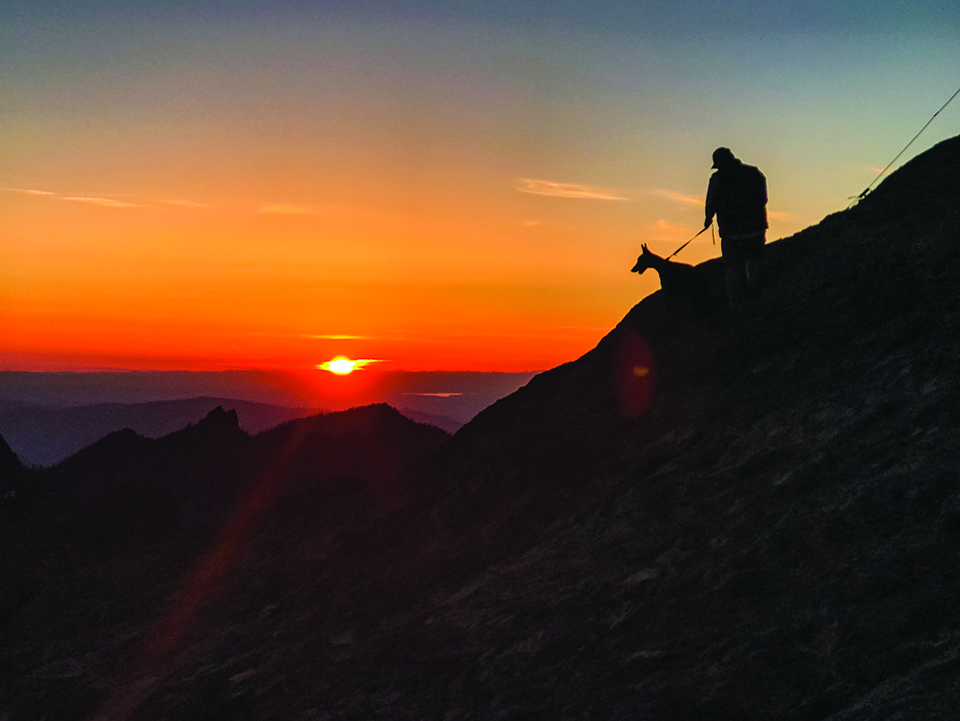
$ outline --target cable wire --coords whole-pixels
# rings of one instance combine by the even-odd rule
[[[874,185],[889,169],[903,154],[934,120],[950,103],[960,92],[960,87],[947,101],[927,122],[920,130],[894,158],[859,195],[851,199],[852,201],[848,208],[852,207],[869,193]]]

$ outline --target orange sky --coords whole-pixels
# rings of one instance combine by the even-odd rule
[[[501,209],[477,210],[439,201],[432,217],[389,208],[373,211],[360,207],[272,207],[236,202],[184,207],[137,195],[107,205],[93,196],[41,195],[6,190],[3,197],[9,232],[31,238],[6,256],[16,273],[5,288],[2,318],[7,368],[97,367],[170,368],[306,367],[336,355],[382,359],[399,369],[527,370],[549,366],[585,352],[637,298],[638,284],[617,283],[631,261],[632,243],[625,239],[622,257],[599,256],[585,233],[524,223],[504,198]]]
[[[577,25],[511,25],[508,18],[447,16],[438,8],[412,20],[295,9],[274,14],[110,14],[69,17],[70,3],[52,14],[50,2],[35,12],[5,19],[3,96],[10,111],[0,118],[0,251],[0,370],[310,368],[337,355],[381,360],[383,369],[524,371],[550,368],[586,353],[635,303],[658,287],[656,276],[629,274],[641,242],[666,255],[699,230],[712,149],[722,144],[765,171],[771,186],[771,240],[790,234],[845,206],[955,88],[930,71],[959,48],[953,35],[930,51],[911,34],[848,51],[848,39],[804,38],[771,27],[749,41],[683,34],[664,25],[664,37]],[[691,264],[720,255],[706,233],[679,258]],[[897,83],[897,103],[878,93]],[[865,95],[850,97],[854,77]]]

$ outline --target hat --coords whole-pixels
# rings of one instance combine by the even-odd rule
[[[716,169],[729,162],[735,160],[735,156],[729,148],[721,147],[715,150],[712,157],[713,161],[712,167]]]

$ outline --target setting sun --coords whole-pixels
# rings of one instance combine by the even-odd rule
[[[333,359],[317,365],[317,368],[323,370],[339,375],[346,375],[371,363],[378,362],[373,359],[363,359],[353,360],[343,357],[337,357]]]
[[[335,374],[344,375],[351,373],[357,366],[357,362],[346,358],[339,357],[332,360],[322,363],[317,366],[319,369],[328,371]]]

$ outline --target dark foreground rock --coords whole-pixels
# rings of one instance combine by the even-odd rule
[[[537,377],[515,394],[493,405],[407,473],[391,474],[368,459],[356,472],[386,472],[376,492],[356,494],[305,481],[338,446],[331,442],[315,457],[294,454],[297,480],[287,494],[256,496],[212,529],[169,530],[128,548],[93,551],[71,546],[44,524],[50,501],[41,495],[3,517],[4,578],[17,578],[18,595],[8,603],[0,652],[0,712],[9,718],[250,719],[950,719],[960,707],[960,483],[960,284],[959,139],[952,139],[906,165],[853,209],[770,246],[764,297],[742,316],[695,316],[687,303],[657,294],[641,302],[589,355]],[[624,367],[637,379],[657,382],[642,412],[624,400]],[[302,435],[270,440],[279,452]],[[720,267],[710,262],[703,269],[718,283]]]

